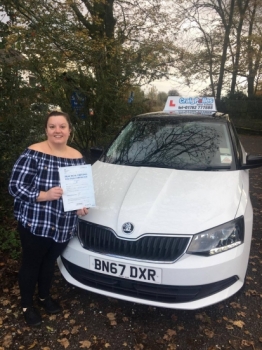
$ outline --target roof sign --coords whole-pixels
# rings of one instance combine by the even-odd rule
[[[178,96],[169,96],[166,102],[165,109],[164,107],[164,112],[171,113],[176,113],[180,111],[184,113],[188,111],[190,113],[192,113],[192,111],[199,112],[202,114],[201,112],[205,111],[210,112],[208,113],[213,112],[217,111],[217,110],[214,97],[191,97],[187,98]]]

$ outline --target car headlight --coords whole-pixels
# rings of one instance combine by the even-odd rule
[[[192,240],[187,251],[190,254],[205,255],[209,256],[223,252],[233,248],[243,243],[244,241],[244,217],[243,216],[224,224],[198,234],[194,235]]]

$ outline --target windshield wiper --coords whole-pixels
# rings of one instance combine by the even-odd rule
[[[227,170],[231,168],[231,164],[230,166],[228,165],[219,166],[213,165],[215,166],[207,165],[188,165],[183,169],[188,170],[192,170],[199,171],[204,170],[204,171],[221,170]]]
[[[121,161],[117,160],[119,161],[109,161],[109,163],[113,164],[129,166],[144,167],[164,168],[171,169],[181,170],[200,171],[212,171],[227,170],[231,169],[231,165],[212,165],[214,166],[208,165],[187,164],[179,164],[175,165],[175,164],[170,165],[166,165],[160,162],[153,162],[149,163],[141,161],[127,162],[129,161]],[[107,159],[103,161],[107,162]]]
[[[138,161],[140,162],[136,161],[138,162],[134,162],[128,163],[129,162],[123,163],[120,164],[122,165],[133,166],[142,167],[146,167],[163,168],[174,168],[171,166],[165,165],[161,163],[149,163]]]

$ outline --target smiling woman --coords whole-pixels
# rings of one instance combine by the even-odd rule
[[[33,306],[33,297],[36,285],[38,284],[38,304],[47,312],[53,314],[61,311],[60,305],[50,296],[50,291],[54,270],[55,261],[64,249],[76,230],[78,215],[87,215],[88,209],[84,208],[74,211],[64,212],[62,198],[63,190],[60,185],[58,168],[63,167],[81,165],[85,163],[81,154],[76,150],[68,146],[67,142],[72,128],[68,114],[54,110],[47,117],[45,125],[47,140],[30,146],[23,152],[14,165],[9,185],[9,192],[15,198],[14,205],[14,213],[18,223],[18,231],[20,236],[22,248],[22,263],[19,275],[19,284],[21,295],[21,304],[26,322],[31,326],[41,325],[41,318],[38,312]]]

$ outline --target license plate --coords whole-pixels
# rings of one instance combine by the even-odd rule
[[[144,282],[161,284],[161,274],[162,270],[157,268],[152,268],[141,266],[133,265],[125,263],[121,263],[113,261],[108,260],[100,259],[96,257],[90,256],[90,262],[89,269],[103,274],[110,275],[123,278],[135,280]]]

